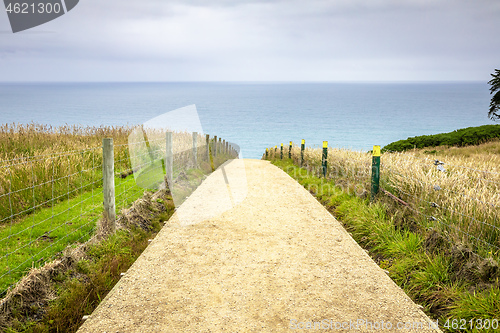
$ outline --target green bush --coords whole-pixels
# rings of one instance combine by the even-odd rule
[[[421,148],[441,146],[460,146],[477,145],[500,137],[500,125],[485,125],[477,127],[470,127],[453,131],[453,132],[431,135],[425,135],[407,138],[406,140],[400,140],[389,144],[383,147],[383,151],[403,151],[415,148]]]

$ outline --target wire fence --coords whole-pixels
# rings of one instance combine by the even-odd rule
[[[466,245],[482,257],[498,256],[500,248],[500,227],[498,222],[500,215],[500,200],[499,196],[500,176],[495,172],[428,158],[422,158],[410,153],[405,154],[390,152],[382,156],[383,162],[380,170],[382,187],[405,201],[419,219],[416,220],[427,229],[431,228],[438,231],[455,245],[460,244]]]
[[[4,291],[18,280],[22,274],[32,267],[36,267],[51,259],[63,250],[68,244],[84,241],[93,233],[99,215],[98,211],[100,204],[97,189],[102,186],[102,153],[99,147],[40,157],[33,157],[1,162],[0,171],[0,185],[1,189],[0,202],[0,291]]]
[[[381,164],[376,171],[380,180],[380,190],[394,200],[395,204],[400,205],[407,218],[416,223],[424,230],[434,229],[453,245],[464,245],[482,257],[498,257],[500,253],[500,174],[497,170],[495,161],[484,162],[480,165],[471,164],[470,160],[465,162],[456,157],[450,157],[449,161],[415,155],[414,153],[385,152],[380,156]],[[374,158],[371,153],[328,147],[325,154],[321,148],[308,148],[294,144],[283,146],[283,150],[277,146],[267,149],[264,158],[271,159],[286,159],[290,157],[295,164],[303,167],[311,175],[322,177],[332,181],[347,192],[366,197],[373,190]]]
[[[67,246],[87,241],[95,234],[103,215],[105,208],[103,204],[106,200],[103,188],[105,180],[105,156],[103,146],[86,149],[0,161],[0,296],[2,296],[33,267],[39,267],[61,255]],[[115,144],[112,148],[113,181],[114,185],[113,209],[119,212],[126,208],[143,195],[145,190],[155,190],[166,187],[165,180],[166,168],[165,163],[167,152],[165,134],[164,136],[141,141]],[[228,159],[237,157],[238,151],[224,142],[218,143],[206,136],[188,133],[173,133],[175,151],[172,155],[174,181],[180,183],[186,173],[201,175],[198,182],[185,191],[185,196],[189,195],[210,172]],[[221,154],[215,157],[207,147],[207,142],[215,150],[219,150]]]

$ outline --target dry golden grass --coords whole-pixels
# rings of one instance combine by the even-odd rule
[[[383,184],[395,194],[412,203],[413,207],[425,214],[428,220],[438,219],[434,224],[458,241],[471,244],[476,247],[484,247],[489,248],[488,252],[497,252],[500,247],[499,211],[500,203],[500,174],[497,169],[498,157],[485,153],[476,152],[476,158],[463,157],[455,153],[448,156],[426,157],[417,151],[412,153],[397,154],[396,153],[382,155],[383,167],[381,171]],[[445,171],[438,171],[435,160],[444,162]]]
[[[136,136],[131,136],[134,127],[90,127],[66,126],[55,128],[38,124],[20,125],[13,124],[0,127],[0,295],[9,286],[17,281],[30,266],[37,267],[71,244],[84,241],[93,234],[102,209],[103,196],[102,191],[102,138],[114,138],[115,196],[117,210],[125,208],[147,190],[154,190],[164,183],[164,158],[166,154],[166,131],[146,131],[147,135],[140,128]],[[196,163],[193,154],[193,133],[173,132],[174,159],[174,180],[178,186],[176,198],[189,195],[207,174],[233,156],[229,154],[220,154],[211,160],[207,153],[206,136],[198,135],[197,142],[199,148]],[[136,156],[134,165],[130,159],[130,155]]]
[[[83,191],[100,186],[102,177],[102,138],[113,138],[114,144],[115,170],[118,174],[131,168],[129,145],[129,136],[136,127],[122,126],[108,127],[68,126],[55,127],[32,123],[27,125],[17,124],[0,125],[0,225],[10,222],[12,214],[14,220],[41,207],[65,200]],[[174,132],[173,139],[175,169],[191,167],[193,140],[192,133],[182,132]],[[165,131],[147,131],[148,147],[141,144],[139,151],[145,162],[151,163],[149,156],[158,159],[165,155]],[[198,147],[198,161],[210,165],[206,152],[206,137],[199,134],[197,139]],[[145,139],[141,132],[139,139]]]
[[[102,175],[102,139],[106,137],[114,138],[115,146],[115,158],[117,170],[129,168],[127,147],[119,144],[126,144],[131,128],[127,127],[103,127],[66,126],[56,127],[31,123],[26,125],[16,124],[7,124],[0,126],[0,225],[11,221],[10,216],[14,214],[14,220],[49,202],[65,200],[79,193],[79,188],[100,180]]]
[[[484,256],[500,254],[500,168],[500,141],[495,141],[476,146],[457,148],[449,148],[441,147],[411,151],[404,153],[384,153],[381,157],[381,188],[390,192],[407,202],[412,210],[414,219],[424,227],[437,229],[453,242],[467,244]],[[341,149],[328,148],[328,177],[334,179],[347,190],[358,192],[369,191],[371,171],[371,153]],[[320,175],[322,149],[309,149],[304,151],[304,166],[316,175]],[[298,165],[300,160],[300,146],[293,146],[292,151],[292,158]],[[280,158],[280,147],[275,152],[274,148],[270,148],[271,158]],[[434,160],[439,160],[446,171],[439,171]],[[285,145],[283,157],[288,158],[288,147]]]
[[[98,127],[86,126],[69,125],[57,127],[32,123],[26,125],[12,123],[14,124],[5,124],[0,126],[0,161],[4,162],[10,160],[63,152],[68,151],[78,150],[101,146],[102,138],[109,137],[114,138],[116,144],[127,143],[127,138],[131,128],[126,126],[107,127],[103,126]]]

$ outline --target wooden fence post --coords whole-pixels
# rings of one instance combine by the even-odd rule
[[[222,140],[219,136],[218,148],[218,152],[222,154]]]
[[[198,134],[197,132],[193,132],[192,134],[193,142],[193,158],[194,168],[196,168],[198,164],[197,157],[197,148]]]
[[[380,146],[376,145],[373,147],[372,166],[371,188],[371,201],[373,201],[379,190],[380,172],[380,154],[381,156]]]
[[[328,147],[328,143],[327,141],[323,141],[323,145],[322,162],[323,175],[326,179],[327,169],[327,163]]]
[[[305,141],[306,140],[302,139],[301,144],[301,161],[300,165],[302,168],[304,161],[304,155],[305,145]]]
[[[170,193],[173,189],[173,141],[172,132],[166,132],[166,153],[165,158],[166,178],[166,182],[167,180],[166,186],[170,191]]]
[[[217,136],[214,136],[214,138],[212,150],[212,156],[215,157],[217,156]]]
[[[114,170],[114,159],[113,138],[104,138],[102,142],[103,142],[103,193],[104,201],[103,199],[104,209],[104,217],[103,221],[106,225],[101,227],[107,232],[114,232],[115,230],[116,213],[115,206],[115,193]]]
[[[207,161],[210,162],[210,146],[209,148],[210,141],[209,134],[206,134],[206,147]]]

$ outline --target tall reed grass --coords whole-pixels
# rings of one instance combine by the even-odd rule
[[[111,137],[115,140],[115,166],[117,170],[129,168],[128,153],[126,144],[131,128],[127,127],[96,127],[68,126],[54,127],[32,123],[27,125],[17,124],[8,124],[0,126],[0,225],[12,222],[41,207],[46,207],[54,203],[74,197],[83,190],[89,190],[91,185],[97,187],[101,186],[102,172],[102,138]]]
[[[144,129],[137,131],[136,141],[128,136],[138,127],[124,126],[104,126],[96,127],[69,125],[57,127],[32,123],[27,125],[13,124],[0,125],[0,227],[42,207],[47,207],[53,204],[70,198],[93,187],[100,187],[102,182],[102,138],[114,138],[115,172],[126,176],[132,173],[132,164],[145,166],[165,156],[165,131]],[[178,174],[183,170],[200,167],[211,173],[211,161],[207,155],[206,137],[201,134],[196,135],[198,149],[197,158],[198,165],[194,165],[192,133],[182,132],[175,132],[173,136],[174,172]],[[222,159],[218,157],[213,161],[216,167],[230,157],[225,155]],[[132,151],[136,163],[131,163],[130,155]],[[147,137],[147,143],[142,142]]]
[[[500,150],[500,142],[493,142],[474,147],[442,149],[430,151],[415,150],[404,153],[383,153],[381,157],[381,188],[400,198],[407,203],[408,207],[401,206],[420,226],[437,230],[454,244],[465,244],[484,257],[500,255],[500,168],[500,155],[493,153]],[[365,197],[370,190],[371,164],[371,154],[367,152],[358,152],[344,149],[328,148],[328,177],[336,180],[337,185],[350,192]],[[316,175],[321,175],[322,149],[307,148],[304,153],[304,168]],[[300,146],[293,146],[292,151],[292,158],[295,164],[300,164],[301,158]],[[270,158],[280,158],[280,149],[269,148]],[[288,147],[284,147],[283,159],[288,157]],[[441,163],[445,171],[440,171],[437,165]]]
[[[38,267],[68,246],[76,242],[85,242],[94,232],[103,210],[102,173],[103,156],[102,138],[114,138],[115,198],[117,211],[128,207],[135,200],[141,197],[145,190],[155,190],[164,185],[166,145],[166,131],[148,131],[135,127],[97,127],[65,126],[54,128],[50,126],[34,124],[22,125],[13,124],[0,126],[0,296],[31,267]],[[174,181],[176,190],[169,194],[173,197],[187,197],[215,167],[234,157],[230,154],[219,154],[215,159],[207,155],[206,137],[199,134],[196,138],[198,148],[196,159],[193,153],[193,133],[173,132]],[[133,130],[138,134],[131,136]]]

